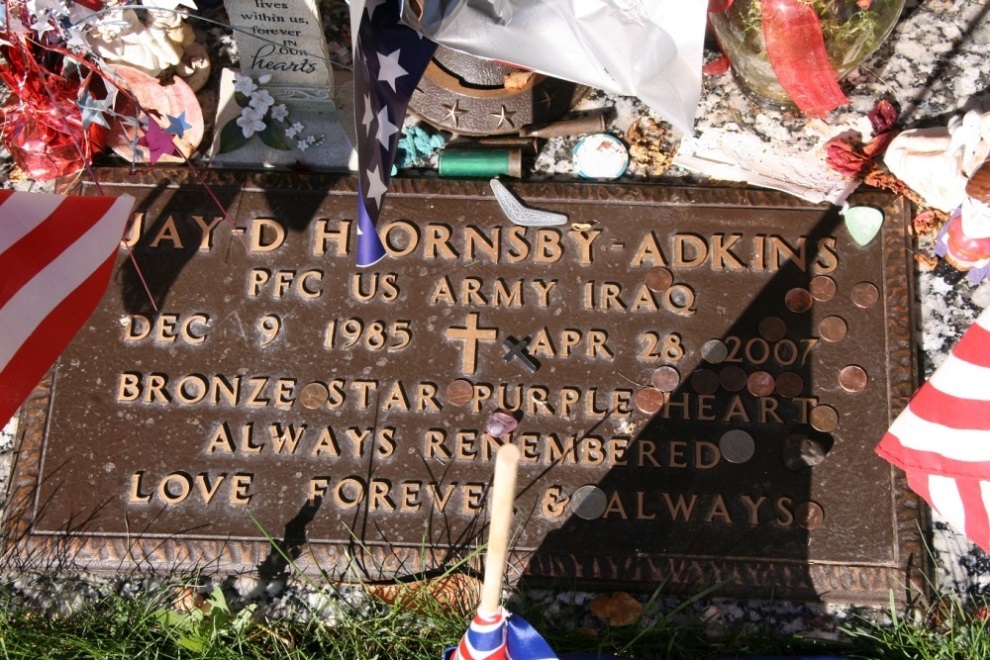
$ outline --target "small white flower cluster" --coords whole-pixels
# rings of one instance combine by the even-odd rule
[[[275,105],[275,100],[268,91],[259,88],[258,83],[265,84],[271,80],[271,75],[265,74],[258,77],[257,83],[249,76],[234,74],[234,90],[249,98],[248,106],[242,108],[240,115],[236,120],[236,125],[240,127],[245,138],[249,138],[256,133],[263,131],[268,127],[265,121],[266,115],[278,122],[288,124],[283,133],[287,138],[296,139],[296,148],[303,152],[318,142],[318,138],[312,135],[301,136],[304,127],[300,122],[288,123],[289,112],[284,103]]]

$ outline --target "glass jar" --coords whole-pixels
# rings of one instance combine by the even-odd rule
[[[800,0],[814,9],[819,18],[827,53],[838,80],[852,71],[875,51],[889,35],[901,13],[906,0]],[[729,58],[736,78],[746,91],[762,100],[781,105],[792,105],[789,96],[780,85],[767,57],[761,15],[761,0],[734,0],[725,11],[709,13],[711,23],[722,48]]]

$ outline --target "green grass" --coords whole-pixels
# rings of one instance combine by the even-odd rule
[[[95,585],[75,584],[45,610],[36,610],[24,596],[22,583],[0,583],[0,657],[67,660],[88,658],[113,659],[163,658],[250,659],[439,659],[445,647],[455,644],[467,626],[468,616],[447,609],[424,592],[413,595],[402,605],[389,605],[373,599],[324,589],[327,599],[316,611],[300,603],[294,616],[272,618],[254,605],[230,607],[220,588],[200,588],[200,608],[192,608],[192,613],[181,613],[173,607],[184,586],[179,580],[150,584],[146,581],[141,589],[123,589],[124,582]],[[845,624],[843,641],[824,642],[779,633],[771,622],[732,629],[703,622],[691,609],[700,601],[693,599],[671,609],[667,598],[648,601],[639,624],[620,628],[587,624],[591,617],[583,603],[560,607],[550,616],[541,603],[516,600],[513,607],[545,635],[559,653],[575,651],[619,653],[635,658],[715,658],[751,655],[840,655],[852,658],[958,659],[990,658],[990,636],[982,608],[965,608],[957,598],[941,600],[928,611],[907,616],[896,610],[887,611],[884,623],[858,617]]]

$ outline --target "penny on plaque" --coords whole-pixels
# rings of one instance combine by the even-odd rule
[[[301,405],[308,409],[314,410],[322,407],[329,401],[329,391],[323,383],[315,382],[311,382],[301,389],[299,398]]]
[[[824,275],[820,275],[813,278],[810,283],[809,288],[813,298],[818,301],[825,302],[831,300],[834,296],[837,290],[836,282],[830,277]]]
[[[647,287],[652,291],[657,292],[662,292],[667,290],[673,282],[673,275],[669,269],[661,267],[656,267],[648,270],[644,278]]]
[[[796,505],[794,509],[794,515],[796,523],[801,527],[808,530],[814,530],[821,526],[825,518],[824,510],[818,503],[811,501],[807,501]]]
[[[852,393],[858,393],[865,389],[868,383],[868,376],[865,370],[861,367],[857,365],[848,365],[840,371],[838,379],[840,386],[846,391]]]
[[[474,387],[472,383],[464,379],[456,379],[448,384],[446,391],[447,402],[455,406],[463,406],[469,404],[473,397]]]
[[[661,366],[653,372],[651,379],[653,386],[658,390],[662,392],[671,392],[675,390],[680,383],[680,375],[676,368],[669,366]]]
[[[796,471],[820,464],[824,459],[827,453],[823,444],[817,440],[801,434],[792,434],[785,439],[783,449],[783,459],[786,466],[790,469]]]
[[[639,389],[635,396],[635,404],[638,410],[647,414],[655,414],[662,408],[664,401],[664,393],[657,389],[652,387]]]
[[[728,349],[724,342],[718,339],[712,339],[707,341],[702,345],[701,352],[703,359],[709,363],[716,364],[720,363],[725,360],[728,355]]]
[[[744,369],[735,365],[728,365],[722,369],[719,374],[719,378],[722,388],[730,392],[737,392],[744,389],[747,383],[747,375]]]
[[[719,383],[719,377],[715,372],[705,369],[699,369],[692,373],[690,381],[693,388],[698,394],[713,394],[718,391]]]
[[[819,333],[822,338],[829,342],[835,343],[844,339],[847,333],[848,329],[847,323],[841,317],[835,316],[829,316],[821,320],[819,327]]]
[[[750,374],[747,380],[747,389],[753,396],[760,397],[767,397],[774,393],[775,385],[775,380],[773,375],[766,371],[757,371]]]
[[[826,405],[819,405],[812,409],[809,416],[810,422],[812,427],[819,431],[826,432],[831,432],[837,427],[839,419],[837,411],[833,407]]]
[[[578,517],[585,520],[594,520],[600,518],[607,508],[607,496],[600,488],[594,485],[585,485],[576,489],[570,498],[569,505],[573,513]]]
[[[787,325],[781,318],[774,316],[769,316],[761,320],[758,327],[758,330],[761,337],[769,342],[775,342],[783,339],[786,335],[787,329]]]
[[[866,309],[871,307],[877,303],[879,299],[879,291],[874,283],[868,282],[860,282],[853,287],[850,294],[852,300],[856,306]]]
[[[787,308],[794,313],[803,313],[810,310],[814,301],[811,294],[807,289],[798,287],[799,288],[793,288],[786,293],[784,302]]]
[[[741,429],[733,429],[724,433],[719,440],[719,449],[723,458],[732,463],[740,464],[745,463],[751,459],[755,452],[755,442],[753,436],[749,433]]]
[[[775,386],[776,392],[781,396],[787,398],[793,398],[801,395],[804,388],[804,380],[802,376],[794,372],[782,372],[776,377]]]

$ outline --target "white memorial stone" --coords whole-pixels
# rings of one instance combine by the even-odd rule
[[[352,123],[351,115],[343,115],[334,94],[336,85],[316,0],[225,0],[229,21],[234,30],[240,62],[240,73],[225,69],[221,74],[220,97],[212,151],[212,166],[235,167],[283,167],[301,165],[324,170],[356,170],[356,155],[351,137],[341,123]],[[238,94],[235,85],[238,76],[251,78],[251,83],[241,83]],[[351,99],[342,99],[346,108],[351,106]],[[255,95],[243,92],[250,88]],[[341,92],[349,93],[345,85]]]

